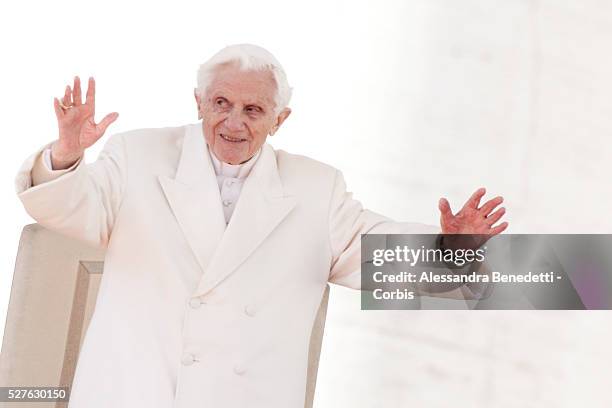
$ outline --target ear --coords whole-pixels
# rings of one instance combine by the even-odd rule
[[[270,136],[274,135],[276,132],[291,113],[291,109],[289,108],[284,108],[278,115],[276,119],[276,121],[270,132]]]
[[[198,119],[202,119],[202,115],[200,111],[200,107],[201,99],[197,88],[194,88],[194,95],[196,102],[198,114]]]

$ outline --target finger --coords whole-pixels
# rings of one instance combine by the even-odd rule
[[[93,77],[89,77],[87,93],[86,94],[86,100],[85,104],[94,106],[95,102],[95,81]]]
[[[64,117],[64,113],[60,106],[59,101],[55,96],[54,99],[54,108],[56,116],[58,120]]]
[[[116,111],[105,116],[96,127],[100,135],[101,136],[106,130],[110,124],[111,124],[117,119],[119,115]]]
[[[494,228],[493,227],[489,233],[489,235],[496,235],[502,232],[508,227],[508,223],[506,222],[503,223],[499,225]]]
[[[444,198],[440,198],[438,206],[439,210],[440,210],[441,216],[444,219],[448,219],[452,217],[453,215],[449,202]]]
[[[503,202],[503,197],[499,196],[498,196],[486,202],[479,210],[483,216],[488,216],[497,206]]]
[[[62,103],[64,106],[72,106],[71,89],[69,85],[65,87],[65,93],[63,98]]]
[[[78,106],[82,104],[81,87],[80,82],[80,78],[77,76],[74,77],[73,92],[73,102],[75,106]]]
[[[479,189],[475,191],[465,204],[463,208],[471,208],[469,207],[476,209],[478,206],[482,197],[483,197],[486,192],[486,188],[479,188]]]
[[[487,224],[491,226],[497,222],[498,222],[501,217],[505,214],[505,209],[506,208],[502,207],[486,218],[486,220]]]

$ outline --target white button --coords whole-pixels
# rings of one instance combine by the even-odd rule
[[[252,305],[247,305],[244,310],[245,314],[252,317],[254,316],[256,312],[256,308]]]
[[[190,298],[189,304],[191,308],[196,309],[200,307],[203,302],[202,302],[200,298],[192,298],[191,300]]]
[[[182,358],[181,361],[183,365],[188,366],[192,365],[196,360],[194,355],[190,353],[185,353]]]
[[[226,184],[229,188],[230,187],[236,182],[233,180],[228,179],[226,180]]]
[[[222,202],[225,207],[227,207],[231,205],[232,203],[232,201],[228,200],[223,200],[223,202]]]
[[[236,365],[233,370],[236,375],[242,375],[246,373],[246,369],[241,365]]]

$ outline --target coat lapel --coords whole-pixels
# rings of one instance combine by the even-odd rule
[[[158,177],[159,181],[174,215],[203,272],[206,270],[224,233],[225,223],[218,185],[215,174],[203,135],[200,123],[186,126],[182,149],[175,179],[162,175]]]
[[[218,248],[199,284],[196,295],[204,295],[218,285],[241,265],[257,248],[261,243],[288,214],[294,208],[296,201],[294,197],[286,196],[283,190],[276,162],[276,156],[271,146],[263,144],[261,155],[245,181],[238,201],[229,224],[222,238]]]

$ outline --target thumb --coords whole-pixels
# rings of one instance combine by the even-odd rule
[[[441,216],[445,218],[453,215],[452,214],[452,213],[450,205],[448,201],[444,198],[440,198],[438,205],[438,207],[441,213]]]
[[[119,114],[117,112],[113,112],[111,113],[106,115],[100,122],[97,126],[100,134],[100,136],[104,133],[110,124],[111,124],[118,118]]]

